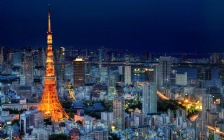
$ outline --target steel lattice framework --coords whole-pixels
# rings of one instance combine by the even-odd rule
[[[54,67],[54,59],[52,47],[52,37],[51,26],[50,13],[50,9],[48,12],[48,22],[47,41],[46,66],[46,68],[44,80],[44,87],[42,99],[38,107],[38,110],[40,110],[44,112],[44,116],[47,117],[51,117],[52,121],[58,121],[65,117],[68,118],[68,116],[67,114],[62,107],[58,98],[56,86],[56,79]]]

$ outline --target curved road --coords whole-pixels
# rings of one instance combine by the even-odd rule
[[[157,94],[161,99],[166,100],[170,100],[170,98],[169,98],[164,95],[159,91],[157,91]]]

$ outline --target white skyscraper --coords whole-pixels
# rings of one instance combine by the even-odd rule
[[[124,73],[124,80],[125,86],[126,84],[130,85],[131,83],[131,66],[125,66]]]
[[[143,104],[142,110],[143,108],[143,114],[147,115],[149,113],[157,113],[157,88],[155,83],[153,82],[149,82],[151,83],[146,82],[145,84],[144,82],[143,89],[143,102],[142,106]]]

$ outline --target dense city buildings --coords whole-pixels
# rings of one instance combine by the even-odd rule
[[[0,139],[21,140],[58,140],[60,139],[83,140],[180,140],[184,139],[189,140],[220,140],[224,139],[224,56],[222,52],[208,53],[195,52],[193,53],[169,53],[155,52],[147,48],[144,52],[139,52],[132,48],[128,49],[117,49],[99,45],[95,47],[65,45],[57,38],[53,48],[50,11],[48,11],[47,42],[47,47],[42,45],[24,47],[20,49],[10,48],[6,46],[1,46],[0,59]],[[56,24],[54,29],[59,35],[61,31]]]

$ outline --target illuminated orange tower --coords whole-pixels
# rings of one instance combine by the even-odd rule
[[[58,121],[64,117],[68,118],[68,116],[66,113],[63,109],[59,101],[57,93],[56,84],[56,79],[54,67],[54,63],[52,45],[52,37],[51,26],[50,13],[50,9],[48,12],[48,22],[47,41],[47,45],[46,64],[46,69],[44,79],[44,87],[42,99],[40,103],[39,102],[38,110],[40,110],[44,112],[44,116],[47,117],[51,117],[51,120],[54,121]]]

